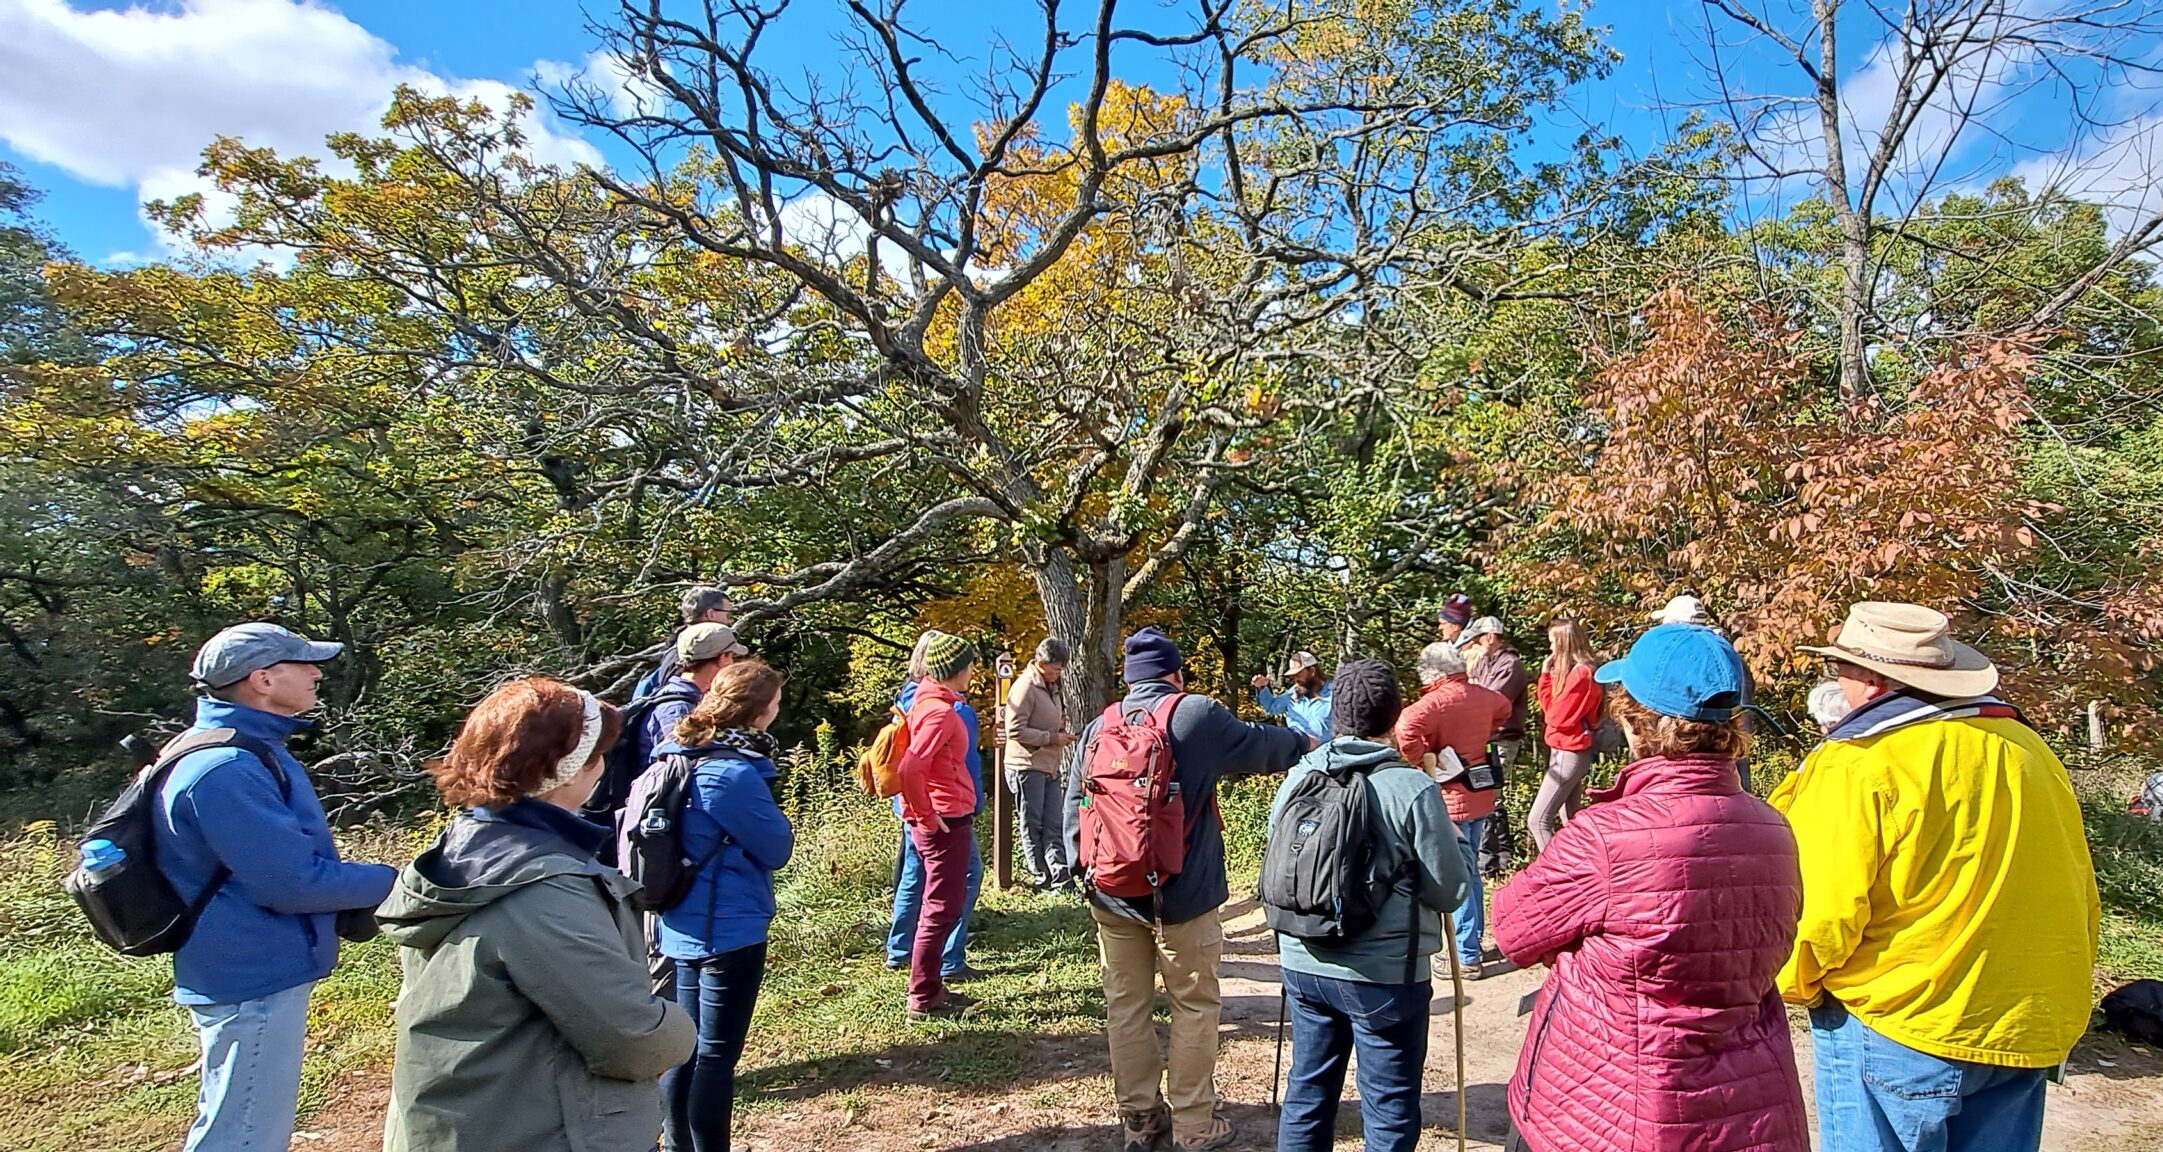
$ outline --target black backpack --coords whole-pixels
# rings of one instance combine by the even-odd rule
[[[190,753],[218,747],[238,748],[259,760],[275,777],[282,797],[290,801],[290,784],[272,747],[230,729],[191,729],[162,748],[155,763],[143,768],[120,795],[89,828],[82,842],[108,841],[125,853],[118,862],[92,871],[78,866],[62,885],[86,915],[97,939],[125,956],[146,956],[177,951],[189,939],[203,910],[231,877],[230,869],[220,864],[192,900],[183,897],[158,865],[156,831],[160,791],[174,764]]]
[[[664,702],[683,701],[695,704],[702,698],[697,688],[666,682],[662,688],[631,701],[621,711],[623,723],[622,734],[605,756],[603,772],[580,807],[580,815],[617,831],[617,818],[628,800],[633,784],[648,767],[647,750],[643,745],[643,731],[648,717],[655,707]],[[603,864],[616,865],[616,836],[611,836],[597,856]]]
[[[2104,1019],[2103,1028],[2119,1034],[2136,1043],[2163,1046],[2163,983],[2152,979],[2140,979],[2121,987],[2104,996],[2099,1006]]]
[[[661,912],[679,905],[713,854],[695,862],[684,857],[682,834],[683,818],[700,760],[680,753],[661,757],[633,782],[624,807],[624,817],[617,839],[620,870],[641,887],[628,898],[633,907],[645,912]],[[725,834],[715,843],[715,854],[728,842]]]
[[[1303,774],[1285,799],[1266,847],[1257,893],[1273,930],[1304,940],[1327,944],[1338,944],[1368,931],[1396,883],[1395,870],[1387,867],[1367,775],[1373,767],[1328,766]]]

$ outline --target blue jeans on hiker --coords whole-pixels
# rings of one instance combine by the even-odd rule
[[[905,828],[901,837],[901,855],[898,869],[893,912],[886,950],[888,968],[904,969],[908,967],[924,896],[924,871],[921,859]],[[942,956],[941,975],[952,975],[965,967],[969,917],[973,914],[980,892],[983,869],[981,853],[970,853],[966,901],[963,917],[950,934]]]
[[[2045,1070],[2002,1067],[1941,1058],[1911,1049],[1875,1031],[1829,997],[1810,1012],[1815,1063],[1815,1089],[1823,1152],[2033,1152],[2040,1147],[2045,1097]]]
[[[306,1033],[306,1013],[313,982],[240,1003],[189,1006],[199,1036],[203,1059],[196,1118],[185,1139],[185,1152],[286,1152],[293,1131]]]
[[[661,1075],[660,1087],[665,1105],[663,1147],[668,1152],[730,1152],[735,1077],[763,976],[767,944],[763,941],[698,961],[678,961],[675,966],[675,999],[696,1027],[697,1041],[691,1060]]]
[[[1281,972],[1294,1050],[1276,1137],[1278,1152],[1326,1152],[1334,1146],[1334,1129],[1350,1058],[1357,1053],[1357,1084],[1366,1152],[1408,1152],[1416,1146],[1421,1128],[1421,1080],[1427,1052],[1431,983],[1377,984],[1314,975],[1287,969]]]
[[[1476,855],[1478,846],[1482,844],[1485,830],[1492,816],[1455,822],[1459,835],[1458,844],[1468,880],[1466,897],[1454,915],[1457,954],[1461,963],[1467,965],[1479,963],[1482,957],[1481,943],[1484,927],[1484,901],[1483,884]]]

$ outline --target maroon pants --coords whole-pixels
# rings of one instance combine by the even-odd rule
[[[935,1008],[945,1000],[946,992],[941,974],[942,956],[948,937],[966,912],[970,857],[976,853],[972,821],[966,816],[946,817],[947,831],[937,833],[930,824],[911,822],[907,830],[922,861],[924,872],[924,896],[911,955],[907,1003],[909,1010],[922,1011]]]

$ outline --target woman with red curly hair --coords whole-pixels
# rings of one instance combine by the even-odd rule
[[[379,913],[384,933],[400,944],[404,980],[395,1012],[397,1036],[385,1152],[517,1149],[523,1152],[650,1147],[661,1124],[657,1076],[690,1056],[695,1036],[679,1007],[650,993],[642,922],[626,902],[635,885],[594,858],[609,830],[577,815],[623,725],[617,709],[565,683],[530,677],[504,684],[474,708],[445,759],[432,769],[445,801],[464,810],[404,872]]]

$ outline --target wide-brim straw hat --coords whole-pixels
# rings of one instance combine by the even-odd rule
[[[1801,646],[1801,650],[1866,667],[1896,682],[1936,695],[1952,697],[1981,696],[1994,690],[1999,682],[1998,668],[1981,652],[1952,638],[1946,615],[1918,604],[1861,601],[1853,605],[1833,641],[1825,646]]]

